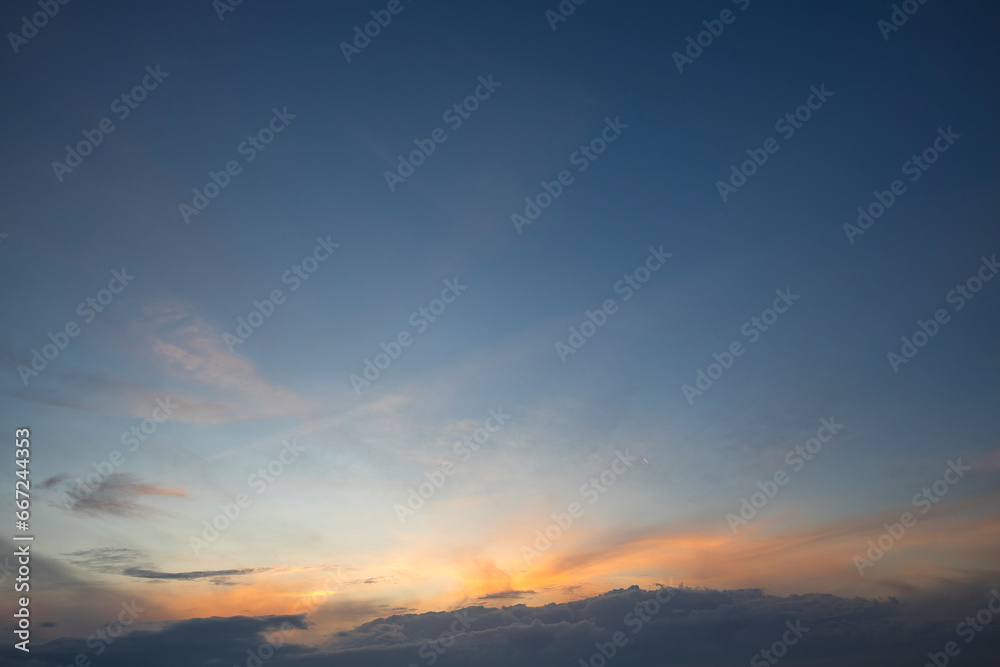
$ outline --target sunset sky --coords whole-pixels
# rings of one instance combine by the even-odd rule
[[[245,664],[247,651],[290,622],[271,665],[430,665],[420,650],[466,608],[483,618],[438,665],[579,664],[623,625],[624,612],[662,586],[685,586],[672,611],[617,657],[619,665],[744,665],[800,617],[814,626],[786,664],[920,664],[1000,587],[1000,317],[1000,194],[997,8],[969,2],[926,2],[893,31],[891,2],[773,3],[745,0],[672,4],[585,2],[561,18],[557,1],[490,3],[140,3],[63,3],[41,28],[22,32],[39,3],[17,0],[0,10],[7,46],[3,56],[5,161],[0,162],[0,425],[7,452],[0,563],[6,629],[0,657],[24,665],[69,665],[81,652],[98,664]],[[31,654],[13,649],[14,570],[14,430],[31,429]],[[121,640],[96,651],[88,641],[126,605],[141,609]],[[967,663],[1000,647],[1000,615],[964,651]],[[725,26],[694,58],[688,36]],[[387,18],[372,38],[354,28]]]

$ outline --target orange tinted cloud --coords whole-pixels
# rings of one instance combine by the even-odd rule
[[[1000,494],[993,493],[942,502],[924,516],[917,514],[918,523],[910,528],[884,553],[859,573],[853,557],[867,558],[868,540],[877,540],[886,530],[882,525],[897,523],[904,508],[887,511],[874,516],[828,523],[823,525],[783,530],[780,519],[758,520],[742,528],[737,536],[724,527],[710,530],[691,529],[622,536],[590,534],[567,553],[567,544],[556,543],[527,568],[515,560],[510,568],[524,570],[513,578],[515,587],[538,589],[601,581],[610,587],[665,582],[668,578],[694,586],[717,588],[761,588],[778,595],[812,592],[867,596],[903,594],[1000,571],[995,564],[1000,561],[1000,517],[983,510],[1000,505]],[[578,546],[589,541],[590,547]]]

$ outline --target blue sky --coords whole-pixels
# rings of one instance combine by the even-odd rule
[[[400,12],[348,63],[339,45],[387,5],[241,4],[220,18],[211,3],[66,5],[1,64],[8,94],[0,251],[0,426],[32,429],[35,554],[64,586],[40,582],[38,641],[87,636],[98,618],[127,596],[147,600],[151,625],[218,617],[295,615],[295,602],[315,596],[324,569],[345,567],[351,580],[304,621],[300,646],[341,651],[329,634],[393,613],[440,612],[491,600],[557,604],[669,580],[714,590],[763,589],[770,595],[925,596],[960,586],[976,601],[996,585],[998,281],[988,281],[959,311],[947,296],[999,253],[994,10],[969,3],[926,3],[885,40],[878,27],[892,6],[859,2],[800,6],[698,1],[679,7],[587,2],[552,29],[543,2],[440,6],[402,0]],[[859,574],[852,559],[958,458],[972,468],[871,573]],[[736,534],[725,519],[831,417],[845,427]],[[528,563],[522,550],[625,450],[640,458],[550,548]],[[895,370],[887,357],[940,308],[950,317],[916,356]],[[681,73],[672,57],[725,9],[736,18]],[[616,307],[592,338],[563,362],[555,347],[610,298]],[[390,190],[384,174],[440,128],[447,137],[406,180]],[[864,234],[850,238],[844,229],[898,178],[907,189]],[[724,201],[717,184],[772,137],[780,148]],[[360,393],[349,380],[404,331],[413,341]],[[691,403],[682,390],[737,340],[746,351]],[[192,548],[191,539],[242,492],[252,501],[206,549]],[[573,179],[531,225],[518,229],[511,219],[566,169]],[[188,225],[178,208],[235,159],[227,185]],[[276,290],[283,300],[233,352],[222,338]],[[116,125],[70,174],[52,168],[105,117]],[[18,370],[72,320],[81,330],[35,377]],[[448,463],[456,468],[406,522],[394,507]],[[115,270],[136,276],[88,323],[77,305],[107,288]],[[788,138],[775,125],[821,88],[832,95]],[[453,446],[483,426],[492,409],[510,415],[466,461]],[[651,250],[671,255],[627,301],[616,285],[646,263]],[[958,136],[916,182],[902,168],[943,135]],[[111,104],[152,72],[165,74],[124,119]],[[777,290],[799,298],[757,337],[743,327],[775,303]],[[287,451],[286,441],[303,448],[259,494],[249,477]],[[117,451],[123,458],[86,499],[66,495]],[[611,124],[620,135],[581,171],[578,152]],[[250,161],[240,147],[278,114],[282,128]],[[481,89],[483,79],[494,87],[455,129],[446,112]],[[0,24],[13,31],[38,5],[18,1],[0,12]],[[410,318],[444,293],[455,299],[425,329]],[[121,435],[145,421],[148,439],[129,452]],[[288,276],[309,257],[325,257],[299,286]],[[153,428],[157,399],[178,406]]]

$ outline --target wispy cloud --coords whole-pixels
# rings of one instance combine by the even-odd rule
[[[168,488],[148,483],[141,482],[137,476],[129,474],[113,474],[89,489],[89,493],[82,490],[66,489],[61,495],[59,504],[72,513],[96,516],[145,516],[152,513],[156,510],[138,502],[142,496],[186,497],[186,490],[178,488]]]
[[[520,599],[537,593],[533,590],[522,591],[516,590],[509,590],[507,591],[501,591],[480,596],[479,595],[479,600],[516,599]]]
[[[93,549],[81,550],[65,554],[67,558],[73,565],[104,573],[119,573],[126,565],[133,566],[143,562],[144,557],[141,551],[128,548],[104,547]]]
[[[311,404],[291,391],[265,380],[254,364],[240,355],[229,352],[222,340],[223,332],[194,313],[192,308],[173,300],[166,300],[145,307],[145,319],[132,322],[132,331],[144,340],[156,362],[158,370],[173,379],[192,382],[217,393],[213,398],[226,406],[221,414],[215,413],[216,421],[232,421],[280,416],[308,414],[312,408]]]
[[[145,418],[155,406],[155,401],[167,395],[177,407],[170,419],[180,422],[216,424],[284,416],[304,416],[314,413],[314,404],[290,390],[268,381],[250,360],[228,351],[222,341],[222,331],[196,314],[193,307],[168,298],[146,306],[128,322],[124,336],[115,349],[116,354],[129,356],[136,365],[143,366],[154,376],[149,384],[100,373],[60,366],[50,369],[43,378],[48,382],[38,382],[26,387],[18,385],[0,390],[0,394],[41,405]]]
[[[210,579],[217,585],[230,585],[228,579],[232,577],[245,576],[267,571],[271,568],[250,568],[223,570],[180,572],[165,572],[133,567],[123,569],[122,573],[126,576],[142,579],[159,580],[191,580]]]

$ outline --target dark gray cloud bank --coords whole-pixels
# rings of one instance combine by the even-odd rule
[[[156,630],[135,629],[108,646],[99,658],[87,646],[87,638],[65,638],[34,646],[30,656],[7,646],[0,650],[3,661],[34,667],[69,665],[82,653],[100,667],[222,667],[254,665],[272,667],[341,667],[430,666],[523,667],[601,665],[628,667],[763,665],[882,667],[929,665],[928,652],[946,658],[951,666],[994,667],[1000,663],[1000,614],[989,611],[989,602],[1000,613],[1000,597],[988,584],[952,592],[947,596],[908,601],[851,599],[822,594],[771,596],[757,590],[719,591],[687,588],[646,591],[634,586],[579,601],[534,607],[521,604],[498,608],[473,605],[456,611],[395,615],[370,621],[329,637],[326,647],[315,648],[275,639],[275,631],[308,627],[305,616],[207,618],[179,621]],[[945,655],[949,641],[953,643],[954,658]]]

